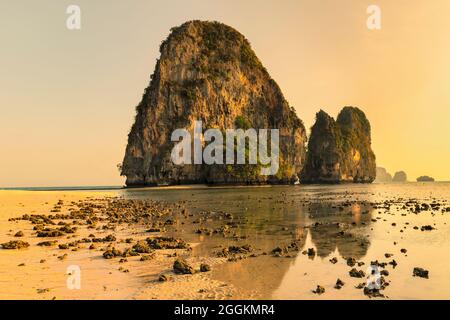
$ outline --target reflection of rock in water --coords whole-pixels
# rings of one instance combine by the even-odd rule
[[[328,256],[337,249],[342,257],[353,257],[360,260],[367,252],[370,242],[366,236],[371,224],[371,211],[364,205],[352,204],[334,207],[327,204],[320,204],[318,203],[311,206],[311,212],[310,217],[313,221],[313,225],[310,228],[312,242],[316,245],[317,255],[323,258]]]
[[[284,276],[294,263],[296,259],[290,258],[276,258],[268,255],[255,258],[249,258],[245,260],[223,264],[214,271],[214,277],[219,280],[225,281],[245,290],[259,292],[272,292],[278,288],[283,280]],[[265,299],[270,297],[261,297]]]
[[[255,258],[250,257],[246,259],[235,262],[228,262],[219,266],[214,271],[214,278],[230,283],[245,290],[259,292],[270,293],[276,290],[280,285],[286,273],[294,263],[299,251],[289,251],[290,258],[284,257],[273,257],[270,253],[273,248],[287,246],[294,241],[300,249],[305,246],[307,231],[304,227],[305,215],[296,208],[292,208],[287,207],[273,211],[264,204],[261,207],[266,209],[258,213],[262,215],[256,218],[253,214],[246,215],[247,222],[239,232],[248,237],[245,242],[267,253],[267,255],[259,256]],[[280,229],[280,225],[283,221],[291,224],[287,230]],[[270,296],[266,296],[261,298],[270,298]]]
[[[302,250],[306,249],[308,231],[310,234],[311,242],[315,246],[318,257],[323,258],[327,257],[337,249],[342,257],[352,257],[358,260],[366,255],[370,243],[366,236],[370,230],[371,212],[365,205],[351,204],[340,209],[330,204],[314,204],[309,207],[311,213],[309,217],[312,223],[310,227],[306,228],[302,225],[305,221],[305,215],[301,212],[297,216],[298,221],[292,222],[296,227],[290,237],[270,233],[263,236],[254,238],[251,242],[249,236],[248,243],[255,247],[263,249],[281,247],[288,244],[294,239],[300,248],[300,252],[290,252],[289,254],[292,258],[281,257],[277,258],[270,255],[246,259],[221,265],[214,273],[215,278],[232,284],[244,290],[262,292],[269,294],[279,288],[285,275],[298,259],[294,259]],[[245,225],[246,234],[250,236],[249,225]],[[254,226],[257,231],[261,226],[257,222]],[[271,223],[266,221],[266,228]],[[271,298],[267,296],[261,298]]]
[[[258,298],[271,298],[271,294],[279,288],[289,271],[299,268],[298,264],[309,258],[299,253],[314,245],[317,254],[314,260],[325,258],[337,249],[343,257],[353,257],[359,260],[366,254],[370,243],[365,237],[370,231],[372,205],[365,201],[357,204],[355,199],[347,202],[347,194],[340,191],[321,192],[319,198],[314,188],[314,194],[298,197],[296,189],[281,188],[240,188],[237,193],[235,189],[210,189],[206,192],[183,191],[177,190],[177,193],[186,193],[192,201],[190,211],[200,214],[201,211],[224,211],[233,218],[206,220],[199,224],[179,226],[187,231],[182,235],[187,241],[201,244],[195,246],[192,254],[201,257],[208,257],[229,246],[251,245],[258,256],[254,258],[248,254],[246,259],[229,262],[213,267],[212,275],[214,279],[220,280],[250,292],[261,292],[265,295]],[[207,236],[189,232],[189,228],[208,228],[213,230],[226,224],[230,224],[230,232],[225,235],[215,234]],[[295,240],[300,251],[287,253],[292,257],[274,257],[269,252],[275,248],[287,246]],[[299,277],[305,272],[300,265]],[[259,255],[266,251],[269,255]]]

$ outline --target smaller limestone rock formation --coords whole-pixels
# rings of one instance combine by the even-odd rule
[[[374,181],[376,174],[375,156],[371,148],[371,131],[370,124],[363,111],[354,107],[345,107],[339,114],[336,121],[322,110],[316,114],[316,121],[311,130],[311,134],[308,145],[307,157],[301,180],[304,183],[335,183],[346,182],[369,183]]]
[[[388,173],[386,169],[382,167],[376,167],[376,178],[374,182],[377,183],[387,183],[392,182],[392,175],[389,173]]]
[[[416,179],[418,183],[419,182],[434,182],[435,180],[435,179],[429,176],[421,176]]]
[[[406,182],[407,180],[407,175],[404,171],[400,171],[395,173],[393,178],[393,182]]]

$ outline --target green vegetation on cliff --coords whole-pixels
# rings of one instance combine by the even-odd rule
[[[339,114],[336,121],[322,110],[317,113],[315,123],[311,130],[306,161],[303,171],[301,181],[305,183],[329,183],[352,182],[372,182],[376,176],[375,156],[371,148],[371,131],[370,124],[363,111],[354,107],[345,107]]]
[[[248,40],[236,30],[222,23],[196,20],[187,22],[172,29],[167,39],[162,42],[160,48],[161,55],[157,62],[149,85],[145,90],[142,100],[136,108],[136,119],[130,131],[121,173],[127,177],[126,185],[131,186],[139,186],[160,184],[207,183],[235,183],[239,184],[288,183],[295,181],[301,172],[306,154],[306,132],[302,122],[284,97],[278,85],[270,76],[252,49]],[[204,129],[215,128],[222,130],[230,128],[280,129],[280,168],[276,175],[270,176],[262,176],[256,173],[259,165],[174,165],[169,156],[174,143],[170,140],[171,134],[175,129],[184,128],[191,131],[195,120],[203,121]]]

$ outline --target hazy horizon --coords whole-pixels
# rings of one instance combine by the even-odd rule
[[[335,118],[341,108],[348,105],[359,107],[365,112],[372,126],[372,146],[377,158],[377,164],[392,174],[403,169],[411,182],[421,175],[429,175],[440,181],[450,181],[450,148],[448,140],[450,127],[447,123],[450,118],[450,60],[450,45],[448,41],[450,2],[445,0],[427,1],[396,1],[334,0],[239,1],[135,1],[131,4],[118,1],[44,1],[0,2],[0,38],[2,43],[0,85],[2,89],[1,95],[0,142],[2,153],[0,160],[0,187],[124,185],[124,178],[119,176],[116,166],[123,159],[129,130],[135,115],[135,108],[148,84],[159,54],[159,46],[173,27],[194,19],[219,21],[234,27],[250,41],[255,52],[309,131],[314,122],[315,114],[321,108]],[[66,7],[71,4],[80,5],[82,14],[82,29],[70,31],[66,27]],[[367,7],[372,4],[380,5],[382,15],[382,30],[370,30],[366,28]]]

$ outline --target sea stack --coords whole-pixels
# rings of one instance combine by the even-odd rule
[[[393,182],[407,182],[407,176],[406,172],[402,171],[399,171],[395,173],[393,178]]]
[[[424,175],[425,176],[421,176],[416,179],[417,182],[435,182],[435,179],[432,177]]]
[[[382,167],[376,167],[376,178],[374,182],[377,183],[388,183],[392,182],[392,175],[389,173],[388,173],[386,169]]]
[[[172,29],[170,34],[160,47],[160,57],[157,62],[149,85],[145,90],[141,101],[136,108],[136,118],[128,137],[128,142],[120,174],[126,176],[126,186],[151,186],[161,184],[189,184],[193,183],[228,184],[294,183],[302,170],[306,154],[305,149],[306,137],[304,125],[289,105],[276,82],[272,79],[255,54],[246,38],[233,28],[218,22],[190,21]],[[258,164],[254,165],[187,164],[175,165],[171,160],[171,151],[175,143],[170,140],[174,130],[184,128],[193,133],[195,121],[202,121],[203,130],[216,128],[222,131],[232,128],[278,129],[280,142],[279,171],[273,175],[259,175]]]
[[[301,179],[301,183],[341,183],[346,182],[365,183],[369,183],[373,182],[376,176],[376,169],[375,156],[371,148],[371,129],[370,124],[363,111],[355,107],[345,107],[339,114],[336,121],[324,111],[319,111],[316,115],[316,121],[311,130],[311,135],[308,144],[308,150],[306,162],[303,171]]]

